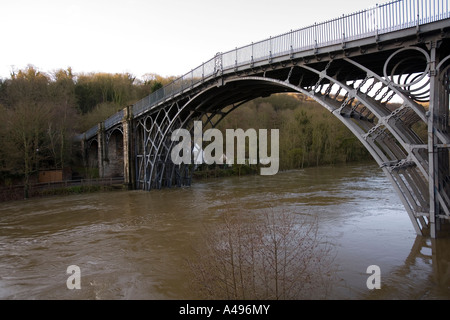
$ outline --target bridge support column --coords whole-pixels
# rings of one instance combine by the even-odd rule
[[[448,218],[448,188],[446,179],[448,179],[449,175],[448,139],[443,138],[443,133],[448,133],[448,91],[446,78],[447,74],[440,75],[438,50],[441,41],[432,41],[428,44],[430,52],[430,94],[429,109],[427,114],[428,136],[428,158],[429,168],[428,172],[429,192],[429,211],[430,217],[429,224],[430,234],[431,238],[436,238],[441,230],[441,226],[445,217]],[[447,197],[447,207],[445,204],[443,197]]]
[[[430,235],[432,238],[436,238],[437,228],[436,219],[436,214],[438,211],[438,202],[436,198],[437,167],[438,164],[435,146],[436,146],[435,129],[435,119],[437,118],[438,106],[437,107],[439,93],[438,89],[436,72],[430,72],[430,96],[428,116],[428,158],[429,168],[428,172],[429,192],[429,211]],[[436,70],[436,47],[432,42],[431,49],[430,70]]]
[[[98,162],[99,176],[100,178],[104,178],[105,170],[104,162],[105,158],[106,147],[105,143],[105,135],[103,122],[102,122],[98,124],[97,138],[98,144]]]
[[[122,120],[123,134],[123,155],[124,177],[124,185],[129,189],[134,189],[135,187],[134,159],[133,156],[134,152],[133,137],[133,129],[132,122],[133,116],[131,111],[131,107],[126,107],[124,110],[124,116]]]

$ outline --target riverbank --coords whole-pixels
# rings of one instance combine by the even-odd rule
[[[124,189],[123,178],[108,178],[104,179],[92,179],[72,180],[57,182],[32,184],[27,187],[24,185],[19,185],[1,188],[0,191],[0,202],[20,200],[31,198],[35,198],[76,194],[118,190]]]
[[[129,190],[123,183],[123,178],[104,178],[102,179],[93,179],[73,180],[49,183],[41,183],[31,184],[26,192],[24,185],[19,185],[0,188],[0,202],[23,200],[30,198],[35,198],[89,193],[109,191]],[[210,179],[215,179],[229,177],[237,177],[253,175],[258,175],[260,169],[258,165],[237,164],[232,166],[203,166],[193,172],[192,177],[192,181],[204,181]],[[352,165],[373,165],[374,161],[357,161],[355,162],[348,162],[329,165],[308,166],[303,169],[335,166],[338,167]],[[280,173],[286,171],[288,170],[281,170]]]

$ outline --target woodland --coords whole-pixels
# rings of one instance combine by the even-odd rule
[[[132,104],[173,81],[176,77],[164,77],[150,73],[146,74],[140,79],[128,73],[119,74],[97,73],[74,73],[71,68],[57,70],[52,72],[44,72],[29,64],[26,68],[11,73],[10,77],[5,79],[0,78],[0,187],[20,183],[28,183],[39,170],[48,170],[82,166],[80,147],[74,143],[74,137],[99,123],[126,106]],[[218,129],[279,129],[279,142],[280,170],[300,169],[305,167],[371,160],[369,154],[355,136],[336,118],[320,105],[300,94],[277,94],[266,98],[258,98],[243,105],[232,112],[220,122]]]

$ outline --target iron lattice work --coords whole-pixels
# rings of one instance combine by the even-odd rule
[[[319,65],[315,68],[308,66],[298,66],[302,78],[307,74],[316,75],[317,81],[312,85],[303,86],[300,81],[300,92],[307,94],[328,109],[342,121],[359,139],[369,151],[391,181],[407,211],[415,229],[419,234],[430,228],[430,223],[434,223],[431,206],[436,203],[437,217],[450,219],[449,155],[448,142],[450,141],[448,115],[449,111],[448,96],[448,84],[449,66],[444,66],[450,56],[445,57],[441,64],[431,73],[429,67],[433,65],[431,55],[434,49],[428,51],[419,47],[408,47],[393,52],[384,63],[382,73],[377,74],[354,59],[346,58],[339,62],[337,67],[333,68],[334,60],[328,61],[323,69]],[[437,116],[433,118],[429,106],[431,102],[438,108],[434,112]],[[428,139],[430,134],[434,135],[431,148]],[[437,91],[438,101],[432,101],[432,97]],[[431,201],[430,196],[434,192],[437,201]],[[430,156],[430,149],[434,151],[435,156]],[[437,80],[431,85],[433,76]],[[429,165],[432,160],[435,166]]]
[[[162,108],[155,112],[141,117],[136,122],[135,129],[136,176],[137,188],[144,190],[159,189],[163,187],[180,186],[188,186],[191,184],[192,174],[196,167],[196,160],[194,154],[192,163],[176,165],[171,161],[171,150],[176,142],[171,140],[172,132],[176,129],[187,129],[193,138],[194,135],[195,123],[202,122],[202,128],[215,128],[220,121],[227,115],[241,105],[249,100],[241,101],[230,106],[219,101],[219,105],[208,103],[208,99],[201,99],[200,103],[194,103],[192,97],[189,97],[188,101],[183,104],[178,102],[173,104],[167,108]],[[192,140],[191,150],[194,150],[196,141]]]

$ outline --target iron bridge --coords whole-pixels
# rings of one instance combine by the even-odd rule
[[[87,165],[99,168],[101,178],[120,174],[131,188],[148,190],[176,185],[189,185],[191,181],[192,167],[188,165],[174,165],[169,156],[174,143],[171,139],[172,130],[180,128],[194,130],[194,121],[201,121],[206,126],[214,128],[228,114],[243,104],[253,99],[277,93],[301,93],[313,99],[339,119],[354,134],[370,153],[393,185],[409,216],[417,234],[436,237],[438,232],[450,219],[450,140],[449,123],[450,67],[450,19],[449,0],[396,0],[368,9],[290,32],[226,52],[217,53],[213,58],[138,102],[125,108],[80,136]],[[427,136],[420,136],[416,130],[426,127]]]

